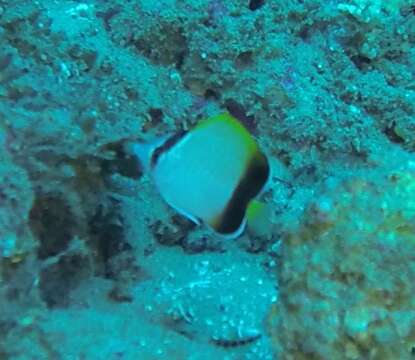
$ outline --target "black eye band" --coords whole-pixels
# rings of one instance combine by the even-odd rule
[[[183,130],[181,130],[176,133],[169,138],[161,145],[154,150],[152,155],[150,164],[151,168],[155,168],[154,167],[157,163],[162,153],[165,152],[170,149],[180,140],[187,134],[187,131]]]

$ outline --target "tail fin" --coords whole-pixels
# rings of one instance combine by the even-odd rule
[[[261,201],[255,199],[250,202],[248,206],[246,215],[247,219],[247,226],[249,230],[253,233],[258,236],[265,236],[271,234],[271,229],[272,225],[271,220],[271,216],[272,212],[270,204],[265,203]]]

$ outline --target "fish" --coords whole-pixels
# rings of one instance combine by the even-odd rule
[[[242,123],[228,113],[221,113],[200,121],[192,128],[186,131],[180,131],[160,137],[151,142],[133,144],[132,152],[137,156],[143,167],[150,175],[158,191],[167,204],[180,214],[199,225],[204,224],[215,233],[226,238],[235,238],[243,234],[247,221],[247,209],[250,204],[263,190],[269,178],[270,170],[268,158],[260,149],[256,141]]]

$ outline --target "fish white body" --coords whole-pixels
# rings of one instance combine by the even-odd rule
[[[226,237],[237,237],[243,232],[246,223],[245,212],[249,201],[261,191],[268,177],[269,168],[266,158],[260,151],[252,137],[238,121],[227,114],[222,114],[204,121],[188,132],[176,137],[165,137],[151,144],[140,144],[135,146],[134,150],[146,169],[150,172],[161,195],[170,206],[196,223],[203,222],[215,231]]]

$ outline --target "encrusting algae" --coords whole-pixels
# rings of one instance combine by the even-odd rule
[[[328,190],[309,209],[299,231],[291,233],[285,240],[282,252],[282,261],[278,271],[280,290],[280,299],[270,317],[270,326],[276,349],[280,359],[370,359],[383,360],[410,359],[415,351],[415,227],[415,170],[401,170],[378,175],[348,180]]]

